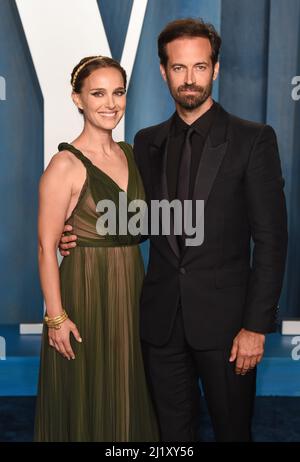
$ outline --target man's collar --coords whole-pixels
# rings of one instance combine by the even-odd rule
[[[176,111],[173,118],[172,129],[172,133],[176,136],[180,135],[183,132],[192,127],[204,138],[206,138],[211,126],[215,115],[217,110],[217,103],[213,102],[212,106],[203,114],[196,120],[194,121],[192,125],[188,125],[178,114]]]
[[[211,141],[213,146],[217,146],[225,141],[226,141],[229,116],[228,112],[224,110],[222,106],[219,103],[215,102],[214,103],[216,113],[212,124],[209,136],[211,137]],[[165,142],[171,130],[173,124],[174,118],[176,113],[172,113],[174,114],[166,121],[154,127],[153,134],[153,138],[150,144],[153,148],[160,149]]]

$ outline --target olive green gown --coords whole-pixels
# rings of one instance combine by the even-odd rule
[[[74,227],[72,232],[78,236],[77,245],[63,261],[60,267],[61,292],[63,305],[71,320],[76,324],[83,341],[79,344],[71,334],[71,343],[76,359],[68,361],[48,344],[47,326],[43,332],[34,439],[38,441],[94,441],[117,442],[158,441],[156,422],[146,384],[139,337],[139,298],[144,275],[144,268],[137,237],[129,235],[101,236],[96,229],[100,213],[95,210],[99,200],[110,199],[118,206],[119,193],[123,193],[127,200],[144,199],[143,185],[134,162],[131,145],[121,142],[120,146],[127,158],[129,174],[127,196],[115,182],[72,145],[65,143],[59,144],[59,150],[69,150],[85,165],[87,175],[77,205],[66,222]]]

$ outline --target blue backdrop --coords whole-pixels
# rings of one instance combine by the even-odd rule
[[[9,323],[28,322],[39,319],[42,311],[42,297],[39,285],[37,262],[37,202],[38,182],[43,170],[43,100],[15,3],[10,0],[0,0],[0,74],[6,79],[6,100],[0,102],[0,213],[1,217],[0,224],[0,323]]]
[[[126,122],[126,140],[132,143],[134,135],[140,128],[160,122],[170,116],[173,111],[173,104],[166,88],[160,77],[156,46],[157,35],[168,21],[181,17],[201,17],[210,22],[221,32],[222,41],[220,77],[215,84],[214,96],[228,111],[245,118],[271,124],[277,132],[286,186],[286,192],[289,215],[289,251],[286,276],[281,303],[281,313],[283,317],[300,316],[300,291],[298,277],[300,250],[297,238],[300,218],[297,209],[299,198],[298,178],[300,171],[300,101],[296,102],[291,99],[291,78],[300,74],[300,0],[167,0],[149,0],[128,94],[128,102]],[[2,219],[0,225],[0,323],[31,322],[40,320],[42,302],[38,279],[36,249],[37,186],[43,165],[43,100],[14,0],[0,0],[0,76],[4,76],[7,82],[7,101],[0,101],[0,150],[1,158],[0,181],[0,212]],[[119,60],[121,56],[133,0],[97,0],[106,31],[113,57]]]

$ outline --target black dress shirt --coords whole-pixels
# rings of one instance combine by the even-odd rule
[[[210,109],[201,116],[191,125],[186,124],[180,117],[177,112],[174,114],[170,132],[167,156],[167,165],[166,169],[168,190],[169,194],[169,200],[171,201],[176,198],[178,173],[183,145],[184,143],[186,132],[192,126],[195,130],[191,137],[192,155],[191,160],[190,183],[190,191],[189,196],[191,199],[196,177],[196,176],[204,145],[215,115],[217,110],[217,106],[214,102]]]

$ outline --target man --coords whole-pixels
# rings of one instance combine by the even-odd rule
[[[198,378],[201,380],[217,441],[251,441],[251,421],[255,391],[256,367],[263,355],[265,334],[274,330],[278,301],[283,279],[287,243],[286,212],[280,164],[275,133],[271,127],[243,120],[229,114],[211,98],[212,84],[217,77],[219,69],[218,57],[221,40],[214,28],[200,20],[184,19],[170,22],[159,36],[158,43],[161,73],[175,102],[176,112],[167,122],[141,130],[136,136],[134,144],[135,156],[144,184],[148,204],[153,200],[204,200],[204,242],[199,246],[186,246],[185,235],[150,236],[150,259],[141,297],[141,335],[145,366],[160,426],[162,441],[196,441],[199,409]],[[254,244],[251,258],[251,237]]]

